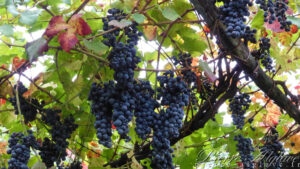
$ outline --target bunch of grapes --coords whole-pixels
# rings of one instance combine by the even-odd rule
[[[53,125],[50,131],[52,137],[52,141],[54,141],[55,142],[57,146],[61,147],[61,149],[64,149],[68,147],[68,143],[67,139],[71,138],[70,137],[74,130],[75,131],[78,126],[79,125],[74,124],[74,119],[72,116],[68,116],[70,117],[65,118],[63,123],[62,124],[59,120],[54,126]]]
[[[50,133],[52,138],[52,142],[49,138],[45,138],[43,143],[41,147],[40,148],[40,153],[39,153],[42,159],[42,160],[46,165],[49,168],[53,166],[55,161],[58,165],[62,160],[64,160],[67,155],[66,150],[69,144],[67,140],[71,137],[71,134],[75,131],[78,126],[77,124],[74,124],[75,120],[72,116],[65,118],[63,122],[60,121],[60,117],[58,114],[59,110],[47,109],[45,109],[45,115],[43,114],[42,120],[46,120],[44,121],[47,125],[51,126]]]
[[[160,87],[156,90],[160,93],[157,95],[159,100],[160,98],[161,100],[161,105],[166,105],[182,107],[188,104],[189,100],[189,93],[187,88],[187,84],[183,81],[181,76],[174,77],[174,72],[170,71],[168,71],[164,73],[163,76],[158,76],[157,79],[160,85]]]
[[[192,62],[192,58],[190,54],[188,53],[181,53],[178,55],[178,59],[176,56],[173,56],[172,58],[174,61],[174,65],[179,65],[183,68],[186,68],[186,70],[182,70],[181,72],[184,80],[185,81],[189,84],[190,84],[194,83],[197,79],[195,72],[191,71]]]
[[[292,22],[287,20],[286,14],[285,14],[289,7],[288,6],[289,1],[287,0],[256,0],[255,2],[260,5],[260,7],[263,11],[264,9],[264,21],[270,23],[268,24],[272,24],[276,19],[280,24],[280,29],[283,29],[288,32],[289,30],[290,32],[290,27],[292,23]]]
[[[67,154],[65,150],[66,149],[59,149],[59,147],[48,138],[46,137],[43,142],[42,145],[39,150],[40,150],[39,154],[43,162],[46,166],[48,168],[52,167],[54,164],[54,162],[60,163],[62,158],[64,160]]]
[[[244,119],[245,119],[244,115],[249,107],[251,101],[250,98],[251,97],[247,94],[243,93],[239,95],[238,95],[233,98],[228,101],[230,101],[229,108],[232,113],[232,116],[234,125],[236,125],[238,129],[242,129],[244,125]]]
[[[136,55],[136,49],[132,46],[128,44],[125,44],[121,42],[118,42],[116,46],[113,48],[108,57],[109,61],[110,61],[109,66],[115,71],[114,74],[114,78],[117,82],[119,88],[123,88],[126,89],[131,86],[134,79],[134,70],[137,66],[137,64],[142,60],[137,56]]]
[[[29,169],[27,165],[28,162],[30,157],[30,147],[34,148],[38,148],[39,146],[31,130],[28,130],[28,136],[24,136],[24,134],[20,133],[12,133],[9,140],[8,139],[9,147],[10,148],[7,152],[7,154],[11,154],[11,157],[9,161],[8,162],[8,169]]]
[[[19,101],[19,103],[21,113],[24,117],[24,119],[27,123],[28,122],[35,120],[38,110],[41,106],[37,99],[25,99],[23,96],[24,93],[28,91],[28,90],[21,82],[14,86],[14,94],[15,96],[9,99],[9,100],[12,104],[13,105],[15,110],[15,114],[18,115],[20,112],[19,113],[17,98]],[[16,95],[16,89],[18,90],[18,95]]]
[[[136,96],[135,96],[137,104],[135,108],[135,110],[134,114],[136,118],[136,125],[135,130],[139,137],[145,140],[147,137],[147,135],[151,133],[151,129],[153,126],[156,114],[154,111],[159,105],[157,101],[153,99],[154,94],[154,90],[153,90],[149,81],[139,81],[139,82],[134,83]]]
[[[126,88],[133,82],[134,70],[137,66],[136,66],[141,60],[136,54],[136,50],[134,47],[137,43],[139,38],[137,37],[142,36],[142,33],[138,31],[136,22],[133,22],[132,24],[124,28],[123,30],[125,42],[118,42],[116,37],[119,36],[121,30],[119,28],[114,31],[108,33],[103,36],[105,38],[104,42],[107,46],[112,47],[112,49],[108,57],[109,61],[110,61],[109,66],[115,71],[114,75],[114,79],[117,81],[118,85],[122,87],[122,88]],[[126,18],[127,14],[122,12],[124,10],[114,9],[108,9],[108,14],[106,18],[103,18],[103,22],[104,24],[103,29],[106,30],[112,29],[115,27],[109,24],[109,22],[114,20],[119,21]]]
[[[100,144],[102,144],[107,147],[111,147],[111,121],[112,121],[121,137],[129,140],[130,138],[126,135],[129,131],[128,127],[128,123],[132,120],[133,114],[135,107],[136,99],[132,95],[132,90],[128,90],[128,91],[120,89],[112,80],[102,86],[98,85],[94,83],[91,88],[90,93],[88,100],[92,101],[91,110],[93,114],[94,114],[96,118],[95,127],[97,130],[97,135]],[[133,83],[131,88],[134,88]]]
[[[112,130],[111,132],[112,123],[111,125],[112,117],[112,109],[113,109],[112,105],[116,102],[116,98],[115,97],[117,93],[115,89],[115,83],[112,81],[110,81],[101,86],[95,83],[92,84],[88,100],[92,101],[91,110],[92,114],[94,114],[96,118],[95,125],[94,123],[96,130],[97,128],[97,136],[99,140],[99,144],[101,144],[107,147],[111,147],[112,143],[111,142]]]
[[[193,109],[194,108],[196,111],[197,107],[197,106],[194,106],[198,103],[198,99],[196,96],[197,93],[199,93],[198,90],[199,86],[197,81],[198,81],[200,77],[197,77],[196,73],[195,72],[191,70],[192,62],[192,58],[190,54],[188,53],[181,53],[177,56],[179,57],[174,56],[172,57],[174,61],[174,65],[176,66],[180,64],[181,68],[186,68],[180,71],[184,81],[188,84],[190,92],[190,95],[191,105],[194,105]],[[201,91],[200,96],[202,93]]]
[[[130,91],[121,90],[123,91],[119,91],[119,99],[113,105],[113,114],[112,118],[113,120],[113,124],[115,125],[118,132],[121,137],[126,139],[126,141],[130,141],[130,137],[126,135],[129,133],[128,123],[132,120],[133,116],[133,112],[135,108],[136,104],[135,105],[136,102],[135,97],[131,96]]]
[[[97,129],[97,134],[99,143],[111,148],[111,122],[112,120],[120,136],[128,141],[131,138],[126,135],[129,131],[128,124],[133,118],[133,113],[136,107],[136,94],[134,88],[134,70],[137,66],[137,65],[141,60],[136,54],[135,44],[136,46],[139,39],[137,38],[143,34],[137,30],[137,23],[134,23],[126,27],[122,30],[114,28],[115,27],[108,23],[113,20],[120,21],[128,15],[122,12],[124,11],[117,9],[110,9],[106,18],[103,19],[104,25],[104,30],[117,29],[104,35],[105,40],[104,42],[107,46],[112,47],[108,57],[110,68],[114,70],[114,81],[111,81],[102,87],[95,84],[92,86],[89,99],[92,101],[92,111],[96,118],[95,126]],[[117,42],[116,38],[120,33],[121,30],[123,34],[124,42]],[[101,108],[105,106],[105,110]]]
[[[183,81],[181,76],[174,77],[174,72],[169,71],[158,77],[157,76],[160,86],[157,90],[160,93],[157,95],[161,102],[161,106],[169,106],[165,109],[161,109],[160,113],[156,115],[153,128],[153,143],[152,141],[153,153],[152,166],[155,168],[174,168],[172,161],[172,154],[173,150],[170,146],[170,139],[179,136],[179,130],[182,125],[182,121],[184,114],[183,106],[188,105],[189,99],[189,94],[187,86],[185,82]]]
[[[259,42],[259,46],[258,55],[260,60],[261,58],[261,62],[266,69],[266,70],[270,71],[275,72],[275,70],[272,65],[273,63],[273,62],[270,56],[270,47],[271,47],[270,43],[270,39],[264,37],[259,40],[260,44]]]
[[[231,37],[234,38],[244,38],[244,39],[253,43],[256,43],[256,38],[255,40],[254,34],[256,33],[256,29],[251,30],[250,27],[245,25],[244,22],[246,22],[246,18],[245,17],[250,15],[249,9],[248,6],[252,6],[253,5],[251,1],[249,0],[241,0],[237,1],[235,0],[231,0],[233,1],[228,1],[224,2],[224,6],[220,6],[220,16],[219,16],[222,22],[227,26],[226,30],[226,34]]]
[[[245,138],[241,135],[235,135],[234,138],[235,141],[238,141],[237,147],[237,151],[239,151],[240,157],[243,164],[244,169],[254,169],[253,161],[254,159],[252,153],[253,151],[254,153],[254,148],[253,148],[251,139],[249,138]]]
[[[263,158],[262,159],[259,164],[259,166],[264,168],[265,164],[266,165],[266,169],[271,169],[276,168],[276,169],[281,167],[280,160],[280,154],[281,156],[284,152],[284,149],[282,145],[278,140],[278,133],[275,128],[272,127],[270,131],[270,135],[267,135],[264,139],[265,142],[264,145],[259,147],[261,153]]]
[[[42,121],[46,122],[44,123],[50,126],[54,126],[59,120],[60,122],[60,118],[59,113],[61,112],[60,110],[50,109],[43,109],[42,120]]]

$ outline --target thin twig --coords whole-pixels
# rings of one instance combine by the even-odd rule
[[[47,12],[52,16],[55,16],[54,12],[53,14],[48,8],[47,10],[47,6],[40,3],[35,0],[33,1],[37,4]]]
[[[286,54],[288,54],[291,50],[296,44],[300,37],[300,33],[298,36],[298,37],[292,45],[288,50]]]
[[[152,23],[144,23],[140,24],[141,26],[154,25],[158,26],[163,25],[170,24],[174,21],[162,21],[164,22]],[[191,24],[205,22],[202,20],[181,20],[177,22],[176,23],[176,24],[183,23],[187,23]]]
[[[23,73],[19,73],[28,80],[37,88],[41,91],[45,93],[52,99],[58,103],[61,104],[63,103],[57,99],[53,96],[46,90],[37,85],[34,81]]]
[[[281,138],[280,137],[278,141],[284,140],[286,138],[290,135],[291,131],[294,127],[295,125],[296,127],[297,123],[294,123],[291,127],[290,126],[288,130],[285,134],[285,136],[284,134]]]
[[[9,43],[0,38],[1,41],[9,47],[13,47],[11,46],[15,47],[18,47],[25,48],[25,45],[17,45]]]
[[[120,145],[121,138],[119,138],[117,145],[114,151],[113,155],[110,160],[111,162],[117,154],[117,150],[119,147],[119,143]]]
[[[90,0],[85,0],[72,14],[67,20],[67,24],[73,16],[80,12],[80,9],[81,11]]]

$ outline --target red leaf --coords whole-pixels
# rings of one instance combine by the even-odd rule
[[[63,32],[59,35],[58,40],[60,44],[64,51],[68,52],[75,46],[78,41],[78,40],[75,33],[75,29],[69,29],[65,32]]]
[[[291,32],[292,34],[296,34],[298,32],[298,28],[297,25],[293,25],[295,24],[291,25]]]
[[[69,24],[73,26],[76,30],[76,31],[80,36],[84,36],[89,34],[92,33],[90,26],[89,26],[81,16],[82,16],[81,14],[77,14],[73,16],[72,17],[69,22]]]
[[[62,16],[54,16],[50,21],[45,33],[46,36],[51,37],[56,35],[63,30],[70,28],[71,28],[71,26],[65,22]]]
[[[0,99],[0,106],[4,105],[6,102],[6,100],[4,99]]]
[[[269,29],[274,32],[279,33],[285,32],[285,30],[284,29],[280,29],[280,25],[281,26],[277,19],[271,24],[270,24],[267,22],[265,22],[265,27]]]
[[[25,59],[21,59],[20,61],[19,57],[14,57],[13,60],[12,70],[14,71],[21,67],[26,61]]]

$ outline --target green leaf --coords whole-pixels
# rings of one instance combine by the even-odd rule
[[[207,44],[203,41],[201,39],[195,38],[182,37],[184,40],[184,44],[183,42],[182,47],[186,50],[190,52],[197,52],[201,53],[207,48]]]
[[[292,16],[287,16],[287,19],[292,22],[292,24],[298,25],[296,26],[300,28],[300,18],[299,18]]]
[[[264,24],[264,15],[263,17],[264,12],[262,10],[258,10],[260,11],[256,14],[251,23],[251,27],[254,28],[258,29],[262,28],[262,27]]]
[[[7,6],[7,10],[15,17],[19,15],[20,14],[14,4],[11,4]]]
[[[71,0],[62,0],[65,4],[70,5],[71,5]]]
[[[13,36],[13,26],[8,24],[4,24],[0,26],[0,31],[3,35],[8,36],[8,37]]]
[[[41,162],[36,160],[37,162],[33,165],[31,169],[42,169],[46,168],[45,164]]]
[[[90,41],[86,40],[83,40],[84,45],[90,50],[97,54],[103,55],[108,49],[108,47],[102,43],[103,42],[99,39],[94,39]]]
[[[48,47],[48,43],[46,39],[42,37],[32,42],[30,42],[25,45],[25,49],[27,53],[27,57],[30,62],[34,61],[37,57],[42,55],[43,53],[43,52],[47,51]]]
[[[0,7],[5,6],[6,2],[6,0],[0,0]]]
[[[39,10],[31,11],[27,10],[29,11],[25,11],[21,13],[21,16],[19,22],[20,20],[20,23],[31,26],[36,22],[41,11]]]
[[[174,9],[167,7],[163,9],[162,13],[164,17],[168,19],[173,21],[177,19],[178,18],[180,18],[180,16]]]
[[[144,15],[136,13],[137,14],[133,14],[132,16],[134,20],[138,23],[143,23],[146,18]]]

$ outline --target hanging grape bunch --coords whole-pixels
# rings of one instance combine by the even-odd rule
[[[245,119],[244,115],[249,107],[249,106],[251,102],[250,97],[248,94],[243,93],[239,95],[238,95],[233,98],[228,101],[230,101],[229,108],[232,113],[233,123],[233,124],[237,126],[237,128],[242,130],[242,129],[244,125],[244,119]]]
[[[23,115],[26,122],[30,122],[36,119],[36,116],[39,110],[37,109],[42,106],[41,105],[38,101],[37,99],[27,99],[23,97],[23,94],[29,90],[27,89],[21,82],[14,86],[14,97],[10,98],[9,100],[12,104],[14,106],[15,112],[16,115],[21,114]],[[21,113],[19,111],[18,105],[19,103]],[[18,92],[18,96],[17,94]]]
[[[224,6],[220,6],[220,12],[219,16],[221,20],[226,26],[226,34],[231,37],[234,38],[244,38],[244,39],[253,43],[256,43],[256,38],[255,40],[254,36],[257,30],[255,29],[249,29],[251,28],[243,23],[247,21],[246,17],[250,15],[250,13],[248,7],[252,6],[254,4],[249,0],[242,0],[238,1],[232,0],[233,1],[228,1],[224,2]]]

